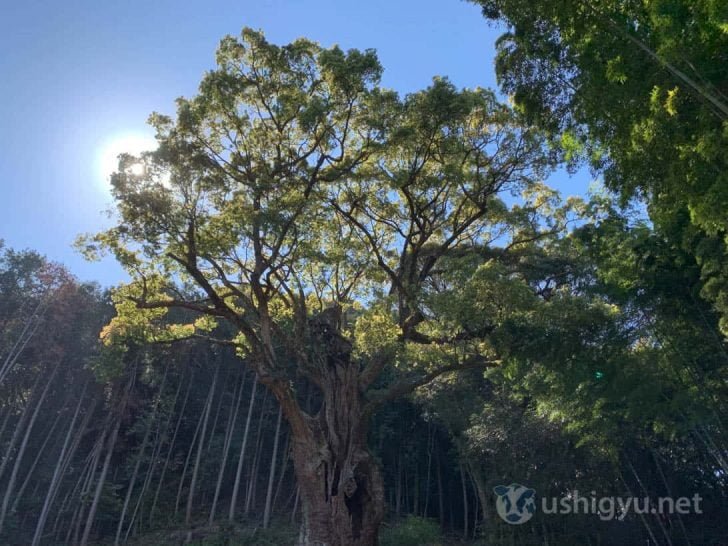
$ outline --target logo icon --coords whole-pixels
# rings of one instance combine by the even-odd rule
[[[535,497],[535,490],[531,489],[519,484],[514,483],[508,486],[498,485],[493,490],[497,497],[496,504],[496,509],[499,516],[506,522],[513,525],[522,524],[530,520],[536,510]]]

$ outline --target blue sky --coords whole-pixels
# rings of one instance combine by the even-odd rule
[[[112,141],[131,135],[151,134],[144,121],[153,110],[173,115],[175,97],[193,95],[203,73],[213,66],[215,49],[222,35],[237,34],[244,25],[263,30],[270,41],[284,44],[302,35],[326,45],[338,44],[344,48],[375,48],[385,69],[383,84],[404,93],[427,86],[434,75],[447,76],[460,87],[495,87],[494,44],[500,32],[481,17],[478,7],[458,0],[340,1],[245,0],[229,1],[57,1],[6,2],[0,22],[0,239],[13,248],[31,248],[67,265],[81,280],[95,280],[105,285],[116,284],[124,275],[111,260],[87,264],[70,246],[78,234],[102,229],[108,222],[103,212],[111,202],[99,162]],[[583,175],[568,181],[563,173],[553,184],[566,194],[585,193],[589,179]]]

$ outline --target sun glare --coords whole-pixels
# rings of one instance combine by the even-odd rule
[[[137,155],[142,152],[153,150],[157,148],[156,140],[150,136],[141,134],[128,134],[110,139],[102,148],[99,157],[99,169],[104,181],[108,184],[110,175],[116,171],[118,167],[118,156],[123,153],[127,153],[133,155]],[[143,165],[134,165],[132,169],[133,174],[143,174]]]

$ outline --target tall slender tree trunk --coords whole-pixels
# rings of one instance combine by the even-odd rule
[[[444,529],[446,524],[444,505],[444,493],[442,477],[442,470],[440,458],[439,444],[438,443],[435,453],[436,461],[435,459],[438,493],[438,514],[441,528]]]
[[[47,452],[48,445],[52,439],[57,441],[50,448],[52,452],[60,439],[53,435],[65,409],[65,405],[69,402],[67,400],[62,409],[58,412],[56,417],[50,427],[43,433],[44,439],[39,449],[37,449],[36,455],[26,473],[25,478],[15,494],[13,496],[12,504],[10,508],[10,512],[15,512],[24,495],[26,489],[34,475],[37,467],[40,460]]]
[[[59,362],[54,367],[52,372],[36,404],[27,427],[17,454],[16,455],[13,467],[5,492],[0,510],[0,533],[3,532],[4,525],[10,500],[13,494],[16,480],[29,439],[39,412],[40,408],[44,402],[50,387],[55,378],[59,366]]]
[[[243,463],[249,435],[250,426],[255,400],[256,390],[258,383],[258,376],[256,375],[252,386],[249,405],[246,420],[242,442],[239,454],[238,461],[229,510],[228,518],[231,523],[234,522],[237,501],[242,473]]]
[[[51,533],[54,536],[58,536],[60,519],[64,512],[70,497],[80,501],[83,499],[86,484],[91,478],[92,473],[99,459],[94,457],[95,451],[100,453],[101,449],[95,447],[91,449],[91,453],[84,462],[78,479],[75,484],[72,490],[67,494],[58,510]],[[82,440],[86,434],[97,404],[100,401],[95,397],[90,407],[87,410],[82,423],[79,427],[61,465],[60,469],[59,480],[56,485],[56,488],[49,500],[49,507],[54,503],[56,497],[60,491],[61,480],[69,467],[78,448]],[[77,498],[76,493],[80,489],[82,493]]]
[[[237,394],[234,401],[231,405],[231,414],[228,419],[228,424],[223,449],[221,462],[209,518],[209,524],[212,525],[215,518],[217,505],[226,468],[231,444],[234,433],[245,384],[245,372],[243,372]]]
[[[415,459],[415,468],[413,486],[413,512],[415,516],[419,516],[419,492],[420,486],[419,465],[419,461]]]
[[[430,494],[431,471],[434,445],[434,433],[432,429],[432,425],[428,423],[428,453],[426,473],[425,498],[424,501],[423,517],[427,518],[428,513]]]
[[[91,505],[88,514],[82,537],[80,542],[80,546],[87,546],[93,525],[96,513],[108,472],[121,425],[122,420],[130,394],[135,382],[138,360],[134,364],[134,365],[120,402],[116,411],[117,415],[111,417],[116,421],[108,441],[107,452],[103,465],[101,473],[98,480]],[[92,475],[96,467],[91,470]]]
[[[282,415],[282,408],[279,407],[273,449],[271,459],[271,465],[269,475],[263,519],[263,527],[268,529],[271,513],[271,506],[273,487],[275,476],[278,451],[279,439]]]
[[[79,489],[78,502],[76,508],[73,512],[69,524],[65,542],[70,544],[77,545],[80,539],[82,519],[85,513],[86,503],[92,487],[97,467],[107,439],[107,431],[104,430],[92,450],[89,456],[87,465],[76,484],[70,495],[69,499],[76,499],[75,494],[76,490]],[[58,527],[59,520],[65,509],[66,505],[65,499],[59,511],[54,526],[54,530]]]
[[[655,545],[659,544],[654,533],[642,511],[639,511],[638,514],[642,523],[648,534],[650,538]],[[621,479],[627,490],[630,497],[635,497],[627,482],[620,470],[619,473]]]
[[[222,386],[221,391],[218,397],[218,401],[214,417],[211,428],[211,432],[208,441],[206,450],[208,453],[210,452],[215,435],[223,402],[224,402],[227,383],[228,374],[226,374],[221,382]]]
[[[156,417],[157,412],[165,386],[168,369],[168,366],[165,370],[158,394],[154,403],[152,414],[147,425],[145,432],[137,457],[127,490],[120,517],[117,525],[117,529],[114,542],[114,546],[118,546],[126,515],[142,462],[143,458]]]
[[[203,448],[204,445],[210,412],[213,401],[219,370],[219,364],[215,372],[209,394],[205,410],[202,428],[198,442],[196,458],[193,470],[187,502],[185,520],[186,525],[190,526],[192,518],[192,510],[193,502],[197,481]]]
[[[268,392],[266,390],[262,403],[256,431],[255,448],[253,461],[250,472],[244,506],[244,515],[247,517],[253,505],[256,493],[256,489],[258,481],[258,471],[262,446],[262,442],[263,420],[267,413]]]
[[[149,466],[138,497],[124,537],[124,543],[126,543],[130,535],[135,524],[138,522],[138,529],[140,530],[142,526],[141,518],[137,519],[153,475],[157,453],[156,447]],[[158,429],[157,434],[161,436],[161,431]]]
[[[124,501],[121,514],[118,521],[116,533],[114,541],[114,546],[118,546],[126,517],[126,515],[136,482],[143,457],[148,441],[152,426],[151,420],[147,427],[141,445],[138,452],[137,457],[127,490]]]
[[[50,298],[46,296],[41,299],[34,311],[25,323],[23,329],[15,343],[11,348],[9,353],[0,366],[0,383],[1,385],[12,369],[20,356],[41,325],[41,321]]]
[[[291,524],[295,523],[297,510],[298,509],[300,494],[300,486],[297,485],[296,488],[295,492],[295,496],[293,506],[291,513]]]
[[[403,474],[402,461],[401,450],[398,450],[397,459],[397,464],[395,488],[395,514],[398,519],[401,515],[402,501],[402,486]]]
[[[203,412],[198,420],[196,428],[189,446],[179,483],[176,497],[174,514],[177,515],[179,510],[179,506],[181,501],[183,489],[189,464],[192,458],[197,441],[205,414],[205,410],[203,407]],[[207,404],[208,399],[206,399],[205,404]]]
[[[469,462],[466,467],[470,480],[474,495],[473,517],[472,534],[473,539],[475,539],[477,535],[479,524],[480,524],[479,520],[480,510],[479,512],[480,500],[479,491],[473,475],[473,473]]]
[[[98,506],[110,465],[111,460],[121,424],[121,416],[116,418],[116,423],[110,436],[107,447],[107,451],[100,476],[97,483],[94,495],[88,514],[82,537],[80,542],[80,546],[87,546]]]
[[[673,544],[669,533],[665,527],[661,518],[657,511],[651,512],[653,513],[660,529],[667,542],[668,546],[673,546]],[[649,492],[644,485],[639,475],[634,467],[631,462],[627,458],[627,463],[638,484],[645,494],[645,498],[650,498]]]
[[[462,488],[463,500],[463,538],[467,540],[468,538],[469,520],[469,508],[468,501],[467,486],[465,474],[465,470],[461,462],[460,467],[460,471]]]
[[[159,496],[164,480],[171,456],[173,452],[178,432],[183,419],[193,382],[194,375],[192,373],[190,380],[179,414],[162,469],[153,500],[149,515],[149,526],[153,527],[154,516]],[[174,404],[171,410],[174,413]]]
[[[134,525],[137,520],[139,529],[143,526],[142,517],[137,518],[142,507],[148,489],[154,476],[154,472],[157,467],[158,462],[165,436],[169,428],[174,415],[174,411],[182,386],[183,381],[180,381],[177,387],[170,411],[165,423],[162,426],[163,418],[163,414],[159,416],[154,444],[154,447],[144,481],[128,526],[125,535],[124,540],[126,543]]]
[[[14,414],[13,409],[8,403],[3,419],[2,424],[0,427],[0,443],[1,443],[8,424],[11,416]]]
[[[26,423],[31,414],[30,411],[31,404],[29,400],[25,406],[17,423],[10,441],[7,447],[1,463],[0,464],[0,479],[3,476],[8,464],[13,458],[13,453],[18,442],[26,429],[25,428]],[[35,393],[41,379],[41,375],[39,374],[31,389],[30,393]]]
[[[272,502],[274,508],[278,503],[278,499],[282,490],[282,487],[285,480],[287,467],[290,460],[290,435],[286,432],[286,440],[284,450],[283,448],[284,457],[280,467],[281,469]]]
[[[51,504],[60,485],[63,467],[66,461],[66,456],[70,446],[75,424],[79,416],[86,389],[86,384],[84,386],[67,432],[51,479],[37,523],[33,539],[31,546],[38,546],[42,537],[43,530],[49,513]],[[83,422],[82,427],[85,428],[87,421]]]
[[[664,486],[668,496],[673,498],[673,494],[664,472],[662,466],[659,461],[659,457],[655,450],[651,449],[652,454],[655,464]],[[687,532],[686,528],[682,519],[679,511],[677,511],[676,514],[679,525],[687,546],[691,546],[691,542]]]
[[[472,477],[480,507],[480,516],[482,524],[485,524],[488,515],[487,508],[487,499],[488,499],[486,486],[481,473],[476,470],[478,469],[471,469],[470,473]]]

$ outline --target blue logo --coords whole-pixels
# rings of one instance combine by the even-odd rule
[[[493,490],[497,497],[496,504],[496,509],[498,514],[505,522],[515,525],[524,523],[531,519],[536,510],[535,497],[535,490],[531,489],[519,484],[514,483],[508,486],[499,485]]]

